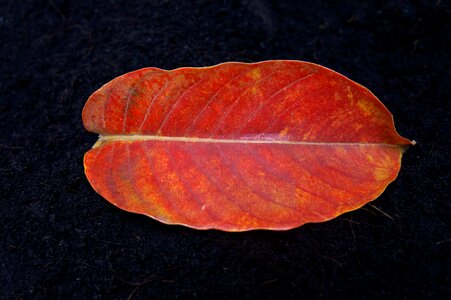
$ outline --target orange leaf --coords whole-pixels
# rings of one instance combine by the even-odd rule
[[[297,61],[266,61],[252,64],[231,62],[203,68],[181,68],[169,71],[156,68],[144,68],[118,77],[103,86],[89,98],[83,110],[83,121],[86,129],[100,134],[99,140],[84,157],[85,173],[93,188],[110,202],[124,210],[144,214],[168,224],[180,224],[198,229],[216,229],[228,231],[242,231],[256,229],[286,230],[310,222],[321,222],[358,208],[378,197],[399,172],[402,153],[410,141],[398,135],[394,127],[392,116],[380,101],[366,88],[333,71],[315,64]]]

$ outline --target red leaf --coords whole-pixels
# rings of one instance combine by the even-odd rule
[[[144,214],[168,224],[180,224],[199,229],[213,228],[228,231],[241,231],[255,229],[290,229],[308,222],[318,222],[331,219],[345,212],[357,209],[380,195],[389,183],[397,177],[403,149],[412,142],[396,134],[391,114],[369,90],[337,73],[315,64],[296,61],[267,61],[253,64],[231,62],[204,68],[184,68],[168,71],[155,68],[145,68],[121,76],[104,85],[89,98],[83,110],[83,121],[87,130],[101,134],[99,140],[85,156],[84,162],[86,176],[95,190],[113,204],[128,211]]]

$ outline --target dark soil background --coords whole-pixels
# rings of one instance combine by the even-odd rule
[[[66,299],[235,298],[322,298],[451,299],[451,256],[449,172],[450,95],[451,9],[448,1],[341,1],[150,1],[107,1],[95,3],[88,1],[2,1],[0,6],[0,299]],[[333,69],[370,88],[392,112],[400,134],[419,143],[405,153],[399,178],[374,202],[326,223],[306,225],[286,232],[257,231],[241,233],[198,231],[178,226],[163,225],[149,218],[121,211],[96,194],[84,176],[82,158],[98,137],[85,131],[81,119],[81,110],[89,95],[107,81],[126,72],[148,66],[170,69],[183,66],[205,66],[227,61],[253,62],[270,59],[294,59],[315,62]]]

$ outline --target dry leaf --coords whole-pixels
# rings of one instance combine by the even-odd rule
[[[403,150],[412,143],[396,133],[391,114],[377,98],[366,88],[331,70],[315,64],[297,61],[266,61],[252,64],[231,62],[204,68],[181,68],[169,71],[156,68],[147,68],[128,73],[112,80],[91,95],[83,110],[83,121],[87,130],[100,134],[100,138],[91,150],[86,153],[84,161],[86,176],[95,190],[113,204],[124,210],[144,214],[167,224],[180,224],[198,229],[216,229],[228,231],[242,231],[256,229],[286,230],[310,222],[321,222],[358,208],[379,196],[399,172]]]

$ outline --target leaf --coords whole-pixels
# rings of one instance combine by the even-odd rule
[[[99,140],[85,156],[84,163],[86,176],[94,189],[113,204],[125,210],[146,215],[168,224],[179,224],[198,229],[217,229],[227,231],[242,231],[256,229],[286,230],[310,222],[321,222],[358,208],[378,197],[399,172],[403,149],[412,142],[396,134],[391,114],[369,90],[341,75],[321,66],[301,61],[266,61],[252,64],[231,62],[203,68],[181,68],[169,71],[153,68],[144,68],[118,77],[103,86],[88,99],[83,111],[83,122],[87,130],[100,134]]]

